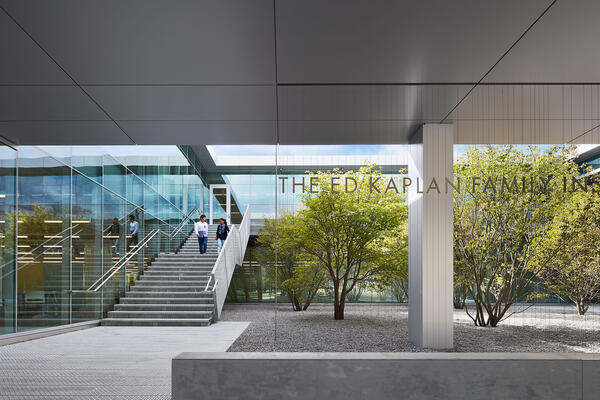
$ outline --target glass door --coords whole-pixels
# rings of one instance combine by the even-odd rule
[[[231,222],[231,206],[230,185],[226,184],[211,184],[210,188],[209,224],[214,224],[219,219],[224,217],[228,224]]]

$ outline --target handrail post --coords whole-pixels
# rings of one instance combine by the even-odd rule
[[[214,309],[212,319],[213,319],[213,323],[218,321],[219,319],[219,311],[217,299],[217,295],[216,290],[213,290],[212,292],[213,308]]]

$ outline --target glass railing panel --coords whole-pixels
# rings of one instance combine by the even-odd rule
[[[126,213],[127,205],[125,200],[108,190],[103,189],[103,229],[102,233],[103,263],[102,274],[109,272],[125,253],[126,249],[126,237],[128,215]],[[102,298],[103,308],[103,317],[106,317],[106,313],[114,308],[114,306],[125,293],[126,285],[126,269],[122,268],[103,288]]]
[[[125,224],[125,245],[124,250],[126,254],[136,249],[140,240],[144,237],[146,232],[145,217],[146,213],[144,208],[127,202],[126,207],[127,222]],[[143,251],[140,251],[132,258],[127,263],[125,268],[126,272],[126,286],[128,287],[138,279],[144,267],[144,256]]]

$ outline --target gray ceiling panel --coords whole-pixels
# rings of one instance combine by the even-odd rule
[[[85,88],[107,111],[114,119],[121,120],[256,120],[263,121],[267,120],[276,121],[275,86],[94,86]]]
[[[272,0],[108,0],[101,2],[86,0],[0,0],[10,13],[48,51],[139,144],[275,144],[278,137],[281,144],[350,144],[404,143],[422,122],[440,122],[472,86],[464,83],[477,82],[549,4],[551,0],[454,1],[440,0],[275,0],[275,14]],[[0,12],[0,86],[0,134],[20,144],[131,144],[131,140],[95,106],[9,17]],[[600,82],[598,45],[600,5],[596,0],[580,0],[576,6],[564,0],[555,4],[493,70],[484,83],[517,82]],[[582,85],[479,85],[478,86],[445,122],[455,121],[470,128],[463,136],[478,135],[490,126],[510,126],[506,141],[532,129],[544,136],[552,124],[552,138],[565,136],[565,121],[574,121],[573,132],[589,129],[600,116],[600,86]],[[274,15],[277,19],[278,86],[275,90]]]
[[[277,0],[277,35],[278,79],[280,83],[391,82],[477,82],[500,56],[525,30],[549,4],[551,0],[506,0],[502,1],[444,0],[406,1],[372,0]]]
[[[566,85],[479,85],[471,93],[468,98],[457,107],[452,116],[452,120],[547,120],[600,120],[600,85],[564,84]]]
[[[131,137],[140,145],[149,144],[176,144],[183,145],[220,144],[238,145],[249,144],[276,144],[276,121],[151,121],[126,121],[119,123]]]
[[[130,145],[132,143],[118,128],[115,124],[109,121],[64,121],[42,122],[36,121],[16,122],[0,122],[0,134],[8,139],[18,145],[36,144],[37,145],[86,145],[117,144]]]
[[[279,143],[283,145],[293,145],[320,144],[324,145],[333,144],[399,144],[408,143],[409,138],[419,127],[421,123],[410,121],[280,121],[279,126]]]
[[[78,87],[72,86],[7,86],[0,89],[0,121],[13,120],[108,120],[106,116]]]
[[[32,40],[15,24],[9,18],[4,12],[0,11],[0,84],[57,84],[72,83],[68,78],[60,69]]]
[[[487,78],[485,82],[569,82],[600,83],[600,54],[598,50],[600,37],[600,25],[597,20],[600,15],[600,2],[596,0],[580,0],[576,1],[559,1],[511,51],[507,57],[497,66]]]
[[[170,84],[175,83],[194,84],[215,83],[270,84],[274,82],[274,55],[273,2],[269,0],[206,0],[184,1],[144,0],[116,0],[94,1],[70,0],[39,1],[27,0],[1,0],[5,7],[80,84],[130,84],[135,83]]]
[[[421,86],[397,85],[369,85],[347,86],[279,86],[279,116],[281,121],[388,121],[392,120],[431,121],[439,122],[448,112],[470,89],[472,85],[451,85]]]

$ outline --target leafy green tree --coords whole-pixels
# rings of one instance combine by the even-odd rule
[[[468,282],[465,277],[460,273],[465,270],[461,260],[455,257],[454,264],[454,273],[453,306],[456,309],[464,309],[468,295]]]
[[[302,256],[302,243],[296,233],[298,229],[298,217],[292,214],[285,214],[276,219],[265,218],[263,226],[258,233],[258,242],[261,247],[258,253],[258,259],[261,264],[267,266],[267,270],[271,279],[277,279],[281,284],[284,292],[290,300],[295,311],[302,311],[307,309],[325,280],[325,275],[322,270],[316,268],[312,260]]]
[[[372,280],[376,288],[381,291],[389,290],[396,301],[400,302],[404,302],[408,300],[408,238],[407,225],[404,224],[399,227],[391,231],[381,238],[377,246],[380,248],[381,252],[378,263],[381,270],[378,273]]]
[[[509,309],[516,302],[530,297],[532,284],[545,262],[539,260],[541,245],[550,228],[556,210],[561,206],[566,195],[562,189],[562,177],[578,177],[578,167],[572,160],[573,148],[554,147],[544,152],[533,146],[522,151],[513,146],[472,147],[455,163],[454,174],[461,182],[461,191],[454,191],[454,246],[458,280],[466,286],[469,297],[474,300],[474,310],[466,305],[465,310],[477,326],[495,326],[510,315]]]
[[[587,192],[581,191],[574,192],[556,214],[542,248],[542,260],[548,261],[541,263],[539,277],[553,293],[564,299],[568,299],[575,304],[579,315],[584,315],[588,309],[591,302],[600,297],[600,225],[600,199],[597,193],[589,188]]]
[[[320,172],[310,174],[308,192],[302,195],[302,207],[298,212],[299,225],[296,231],[305,253],[317,267],[328,275],[333,290],[334,304],[334,319],[339,320],[344,319],[344,311],[347,295],[357,286],[380,274],[385,268],[380,262],[381,252],[380,243],[383,237],[405,223],[407,219],[407,208],[403,196],[397,192],[373,165],[344,173],[339,170]]]

